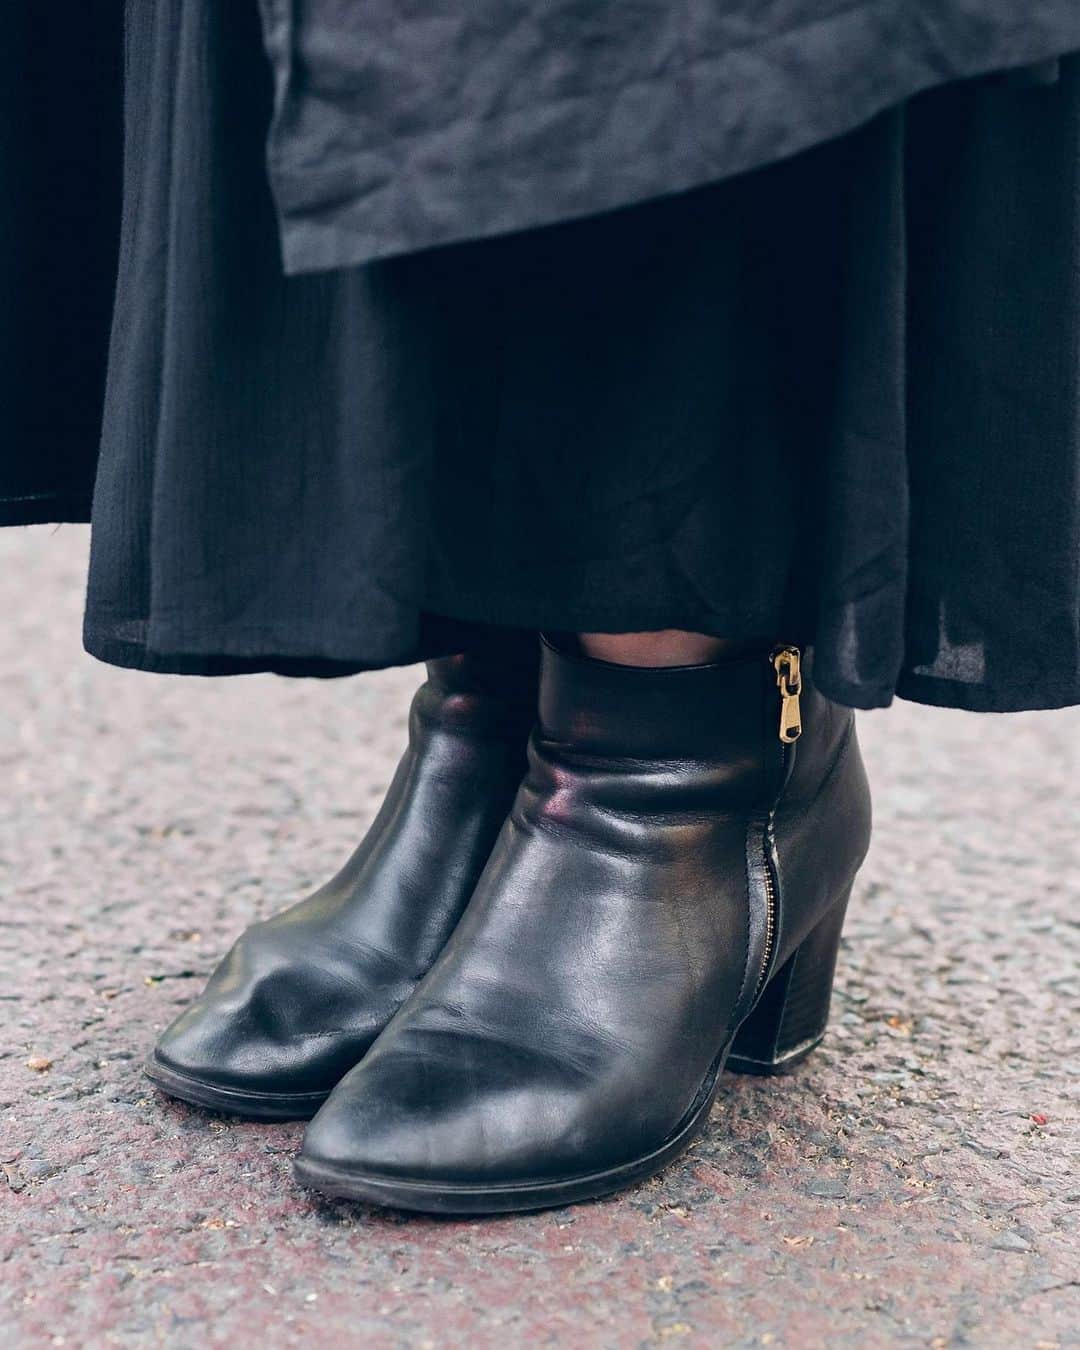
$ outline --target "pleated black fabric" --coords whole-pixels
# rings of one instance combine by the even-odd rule
[[[191,0],[146,0],[128,13],[127,170],[120,277],[93,534],[85,643],[102,659],[155,670],[332,674],[404,662],[466,644],[478,624],[620,631],[676,626],[729,636],[783,637],[816,644],[817,676],[827,695],[854,706],[885,705],[894,694],[949,706],[1002,710],[1080,702],[1080,294],[1080,61],[1063,60],[1057,81],[1030,89],[991,79],[949,86],[879,117],[854,133],[752,174],[617,213],[313,276],[283,277],[262,154],[272,95],[254,8]]]
[[[120,215],[122,0],[87,0],[75,6],[23,3],[5,6],[0,23],[0,408],[0,524],[88,519],[101,419]]]

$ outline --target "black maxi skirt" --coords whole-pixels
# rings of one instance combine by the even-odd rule
[[[988,77],[941,87],[792,158],[693,191],[585,219],[307,276],[284,277],[263,152],[273,96],[253,3],[149,0],[128,7],[123,221],[85,626],[86,648],[106,661],[163,672],[337,674],[410,661],[467,645],[480,625],[620,632],[667,627],[813,643],[819,684],[832,699],[863,708],[904,698],[988,711],[1080,702],[1080,59],[1066,57],[1042,84]]]

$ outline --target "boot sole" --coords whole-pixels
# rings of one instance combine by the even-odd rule
[[[688,1149],[704,1129],[714,1103],[729,1047],[714,1064],[683,1122],[662,1146],[632,1161],[605,1170],[574,1177],[509,1185],[489,1186],[424,1181],[362,1173],[299,1156],[294,1163],[294,1176],[299,1184],[333,1198],[350,1199],[401,1210],[440,1214],[486,1214],[541,1210],[595,1199],[623,1190],[657,1174]]]
[[[143,1067],[144,1073],[154,1087],[169,1096],[191,1105],[257,1121],[307,1120],[315,1115],[328,1096],[330,1092],[295,1093],[253,1093],[224,1087],[180,1073],[168,1066],[151,1053]]]

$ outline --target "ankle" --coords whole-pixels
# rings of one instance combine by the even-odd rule
[[[636,633],[591,633],[577,635],[581,650],[586,656],[613,664],[659,668],[711,664],[728,658],[741,656],[760,649],[765,645],[761,640],[727,639],[685,630],[669,629]]]

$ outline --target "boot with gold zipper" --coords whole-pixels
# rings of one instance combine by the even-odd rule
[[[844,908],[870,836],[869,794],[850,711],[826,702],[813,687],[809,664],[794,646],[704,666],[656,669],[613,665],[568,653],[544,643],[538,724],[530,747],[530,769],[465,914],[435,965],[360,1065],[344,1077],[308,1128],[296,1172],[302,1183],[331,1194],[431,1212],[493,1212],[559,1205],[608,1193],[653,1174],[682,1152],[705,1125],[724,1065],[757,1072],[773,1072],[805,1055],[823,1035]]]

